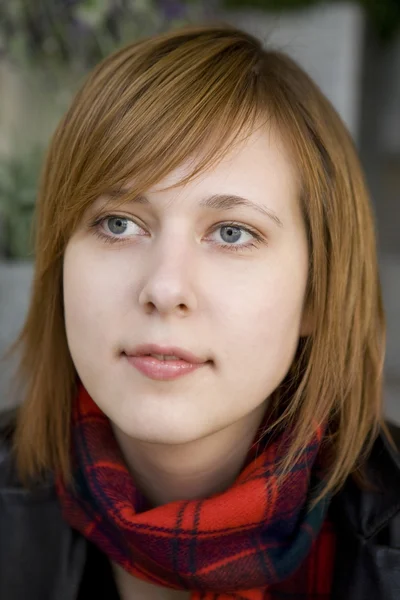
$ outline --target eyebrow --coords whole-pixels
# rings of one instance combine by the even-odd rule
[[[218,194],[205,198],[200,202],[200,206],[211,208],[218,210],[227,210],[242,206],[250,208],[266,216],[274,221],[279,227],[283,227],[283,223],[273,211],[250,200],[237,195],[225,194]]]
[[[283,227],[283,223],[274,211],[264,206],[262,206],[246,198],[232,194],[215,194],[211,196],[204,198],[200,201],[200,206],[217,210],[230,210],[242,206],[250,208],[258,212],[272,220],[278,227]],[[128,201],[137,204],[150,204],[150,201],[144,195],[140,195]],[[128,190],[123,189],[112,192],[106,195],[110,195],[114,200],[128,193]]]

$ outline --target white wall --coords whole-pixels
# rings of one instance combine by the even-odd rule
[[[286,12],[279,16],[260,10],[245,10],[221,13],[221,18],[227,22],[242,28],[257,36],[269,46],[276,47],[292,56],[313,78],[332,102],[355,137],[358,133],[360,100],[359,96],[364,40],[365,17],[359,5],[348,2],[331,4],[327,3],[310,8]]]

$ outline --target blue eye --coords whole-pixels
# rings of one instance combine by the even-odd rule
[[[258,232],[254,231],[249,228],[237,223],[224,223],[215,227],[209,238],[213,244],[225,250],[244,250],[256,246],[263,241],[263,239]]]
[[[106,219],[106,222],[108,226],[109,231],[112,233],[117,235],[125,232],[127,228],[128,224],[128,219],[120,217],[111,217]]]
[[[111,238],[125,238],[136,236],[146,235],[145,230],[133,220],[126,217],[114,215],[102,218],[98,223],[97,226],[103,230],[104,234]]]
[[[126,242],[128,239],[148,235],[146,230],[132,219],[123,216],[113,215],[109,215],[107,216],[99,217],[90,224],[90,227],[99,238],[109,243],[120,242]]]
[[[235,226],[225,225],[220,228],[221,233],[221,237],[225,243],[234,243],[240,240],[240,239],[242,235],[242,228]]]

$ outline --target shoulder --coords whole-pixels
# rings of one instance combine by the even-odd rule
[[[382,525],[386,519],[389,524],[391,517],[396,517],[400,512],[400,427],[388,422],[386,425],[390,438],[383,429],[376,440],[363,466],[368,485],[364,487],[358,484],[350,477],[343,488],[334,500],[334,504],[339,504],[341,511],[341,516],[345,516],[354,527],[362,534],[370,537],[382,529]]]
[[[16,411],[11,411],[6,414],[2,412],[0,419],[0,521],[4,521],[4,516],[7,515],[6,527],[9,524],[20,528],[23,524],[24,529],[43,527],[43,531],[49,527],[61,530],[63,522],[54,483],[54,478],[51,474],[44,480],[28,488],[23,485],[18,477],[13,450],[13,434],[15,427]],[[17,520],[24,515],[23,519]]]
[[[364,466],[369,485],[368,487],[361,486],[350,476],[341,491],[333,498],[331,506],[331,516],[334,523],[337,536],[337,544],[333,599],[372,600],[397,600],[400,584],[400,428],[392,424],[387,424],[394,445],[383,429],[376,440]]]
[[[42,482],[31,488],[25,488],[19,480],[15,463],[13,448],[13,436],[15,429],[17,414],[16,408],[0,413],[0,494],[3,498],[7,498],[7,503],[13,501],[23,498],[38,498],[55,499],[54,478],[50,475]]]
[[[31,489],[24,488],[17,477],[12,450],[12,439],[15,422],[16,413],[11,411],[0,415],[0,533],[0,597],[5,600],[13,598],[62,598],[71,599],[76,598],[76,593],[85,563],[86,551],[86,541],[76,532],[72,530],[63,518],[54,485],[53,478]]]

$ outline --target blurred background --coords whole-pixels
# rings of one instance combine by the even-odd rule
[[[0,0],[0,356],[19,332],[27,309],[34,257],[31,244],[32,218],[36,195],[37,178],[44,151],[54,128],[86,74],[102,58],[122,45],[143,36],[185,24],[218,20],[236,25],[260,37],[266,45],[273,45],[293,56],[311,75],[331,100],[350,129],[360,153],[371,192],[377,224],[379,258],[388,329],[385,388],[385,404],[387,416],[400,424],[400,0],[357,0],[350,2],[306,0]],[[13,365],[9,361],[0,365],[0,409],[16,402],[8,390]]]

